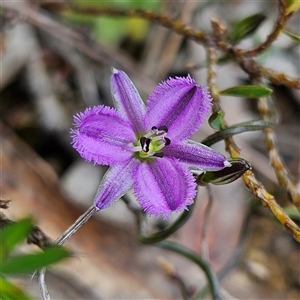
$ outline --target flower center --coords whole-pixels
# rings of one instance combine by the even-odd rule
[[[166,137],[167,135],[168,130],[166,126],[161,126],[157,128],[156,126],[153,126],[149,132],[144,135],[136,142],[134,147],[134,151],[137,156],[137,158],[141,158],[144,159],[152,157],[162,157],[165,155],[162,151],[163,148],[171,143],[170,139]]]

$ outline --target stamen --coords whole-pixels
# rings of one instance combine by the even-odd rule
[[[153,156],[161,158],[164,157],[164,153],[162,152],[156,152],[158,153],[154,153]]]
[[[155,151],[159,151],[164,148],[165,144],[162,143],[161,145],[155,147]]]
[[[167,145],[165,146],[170,145],[171,141],[170,139],[165,137],[164,139],[165,141],[165,145]]]
[[[155,136],[151,139],[154,141],[164,141],[164,138],[160,135],[156,136]]]
[[[166,134],[168,131],[168,130],[167,126],[163,126],[165,125],[158,127],[159,132],[160,131],[164,131]]]
[[[140,146],[132,146],[134,147],[130,147],[129,150],[133,152],[138,152],[143,151],[142,147]]]

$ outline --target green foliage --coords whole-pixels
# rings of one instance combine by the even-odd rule
[[[222,128],[224,113],[223,111],[218,111],[216,112],[215,112],[209,117],[208,122],[211,127],[216,130],[218,130],[222,129]]]
[[[148,26],[148,22],[138,18],[126,18],[103,16],[97,16],[93,17],[84,15],[80,15],[77,13],[72,13],[67,16],[75,21],[89,23],[92,27],[95,35],[102,43],[112,44],[118,42],[123,36],[127,35],[136,40],[142,39],[146,34]],[[148,9],[155,12],[160,6],[160,0],[144,1],[129,0],[121,1],[114,0],[110,1],[105,1],[101,0],[90,2],[83,2],[79,0],[74,1],[79,5],[87,7],[105,8],[128,9]]]
[[[290,205],[286,207],[285,206],[285,211],[289,216],[292,219],[299,222],[300,221],[300,217],[298,209],[294,206]]]
[[[24,240],[28,235],[31,231],[33,227],[31,219],[24,219],[16,223],[12,223],[0,229],[0,242],[1,240],[0,249],[0,260],[1,260],[7,256],[9,252],[11,252],[15,246]]]
[[[1,272],[7,274],[11,274],[30,273],[59,261],[70,256],[70,252],[62,247],[57,246],[53,247],[46,248],[43,252],[39,252],[28,254],[24,254],[10,257],[10,258],[3,262]]]
[[[219,92],[222,95],[235,96],[240,97],[255,98],[264,97],[270,95],[272,92],[272,90],[266,87],[258,85],[240,85],[242,86],[237,86],[229,88]]]
[[[231,37],[232,41],[236,42],[248,36],[254,32],[261,24],[265,19],[265,15],[259,13],[247,17],[236,23],[233,30]]]
[[[283,33],[284,33],[292,39],[298,43],[300,43],[300,36],[297,35],[288,31],[284,30],[283,29]]]
[[[2,277],[0,275],[0,288],[1,292],[0,297],[1,300],[31,300],[31,298],[19,288],[13,284],[6,280]]]
[[[1,262],[0,275],[0,281],[1,295],[0,299],[30,299],[24,292],[6,280],[4,277],[9,274],[17,274],[30,273],[60,261],[65,258],[71,255],[69,251],[59,246],[50,247],[43,249],[43,251],[27,254],[15,254],[15,249],[17,245],[24,241],[31,232],[33,228],[32,220],[27,218],[18,222],[9,224],[0,228],[0,258]]]
[[[275,124],[274,123],[263,120],[253,120],[255,121],[244,122],[229,126],[222,130],[218,131],[204,139],[201,143],[206,144],[204,145],[210,146],[218,142],[223,140],[228,137],[245,132],[251,131],[260,130],[271,127]]]

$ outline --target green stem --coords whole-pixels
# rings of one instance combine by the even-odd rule
[[[218,131],[204,139],[201,143],[206,144],[204,145],[210,146],[233,135],[249,131],[261,130],[267,128],[272,127],[275,123],[262,120],[254,120],[256,121],[252,121],[240,123],[230,126],[229,126],[225,129]]]
[[[237,246],[234,251],[233,255],[231,257],[219,272],[218,271],[217,277],[220,282],[239,262],[244,250],[244,246],[248,236],[248,227],[250,219],[258,204],[251,202],[249,206],[249,209],[247,214],[243,222],[243,224],[240,232],[239,239]],[[208,291],[208,286],[207,286],[200,290],[194,298],[195,299],[204,299]]]
[[[205,261],[201,258],[194,252],[188,249],[183,246],[173,242],[168,241],[164,241],[157,244],[158,247],[172,251],[185,257],[196,264],[202,269],[205,274],[211,291],[212,297],[215,300],[220,300],[222,299],[220,293],[219,283],[217,277],[215,273],[206,261]]]
[[[191,215],[195,205],[195,203],[189,206],[189,210],[184,211],[177,220],[165,229],[163,230],[148,236],[143,234],[141,228],[141,224],[139,224],[139,233],[138,240],[143,244],[152,244],[160,242],[168,237],[175,232],[184,225],[189,218],[190,214]]]

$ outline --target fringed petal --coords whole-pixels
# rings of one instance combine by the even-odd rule
[[[153,126],[167,126],[168,130],[168,136],[171,140],[174,139],[178,141],[185,140],[198,130],[205,120],[206,119],[210,109],[211,97],[205,86],[197,86],[196,82],[189,76],[185,78],[179,77],[171,78],[157,86],[151,94],[147,103],[147,111],[145,117],[145,125],[147,129]]]
[[[88,161],[94,160],[95,164],[113,165],[121,163],[132,157],[132,151],[129,150],[128,144],[134,142],[135,138],[135,135],[130,125],[126,120],[122,119],[118,112],[114,109],[104,106],[99,106],[86,109],[85,112],[77,114],[74,118],[76,129],[71,131],[72,137],[72,144],[82,157]]]
[[[114,105],[121,114],[123,118],[127,120],[131,123],[133,128],[136,133],[144,133],[143,120],[144,115],[146,110],[145,105],[140,96],[137,90],[134,85],[125,72],[118,70],[113,68],[111,78],[111,88],[112,96],[114,101]]]
[[[154,161],[142,163],[134,175],[134,189],[137,200],[144,211],[151,215],[157,216],[161,215],[165,218],[169,217],[173,211],[181,211],[188,208],[186,207],[193,203],[193,199],[196,194],[196,186],[195,181],[191,173],[184,165],[179,163],[177,160],[163,157],[152,160]]]
[[[136,172],[137,166],[138,168],[139,161],[135,159],[130,159],[124,164],[115,166],[108,169],[103,178],[94,199],[94,204],[99,210],[103,210],[109,206],[114,202],[119,199],[132,188],[133,182],[133,176]]]
[[[215,171],[220,170],[230,165],[230,164],[223,155],[204,145],[200,143],[190,140],[185,141],[187,142],[177,143],[178,144],[172,143],[164,148],[164,155],[175,158],[182,163],[186,164],[190,168],[195,170],[204,171]]]

